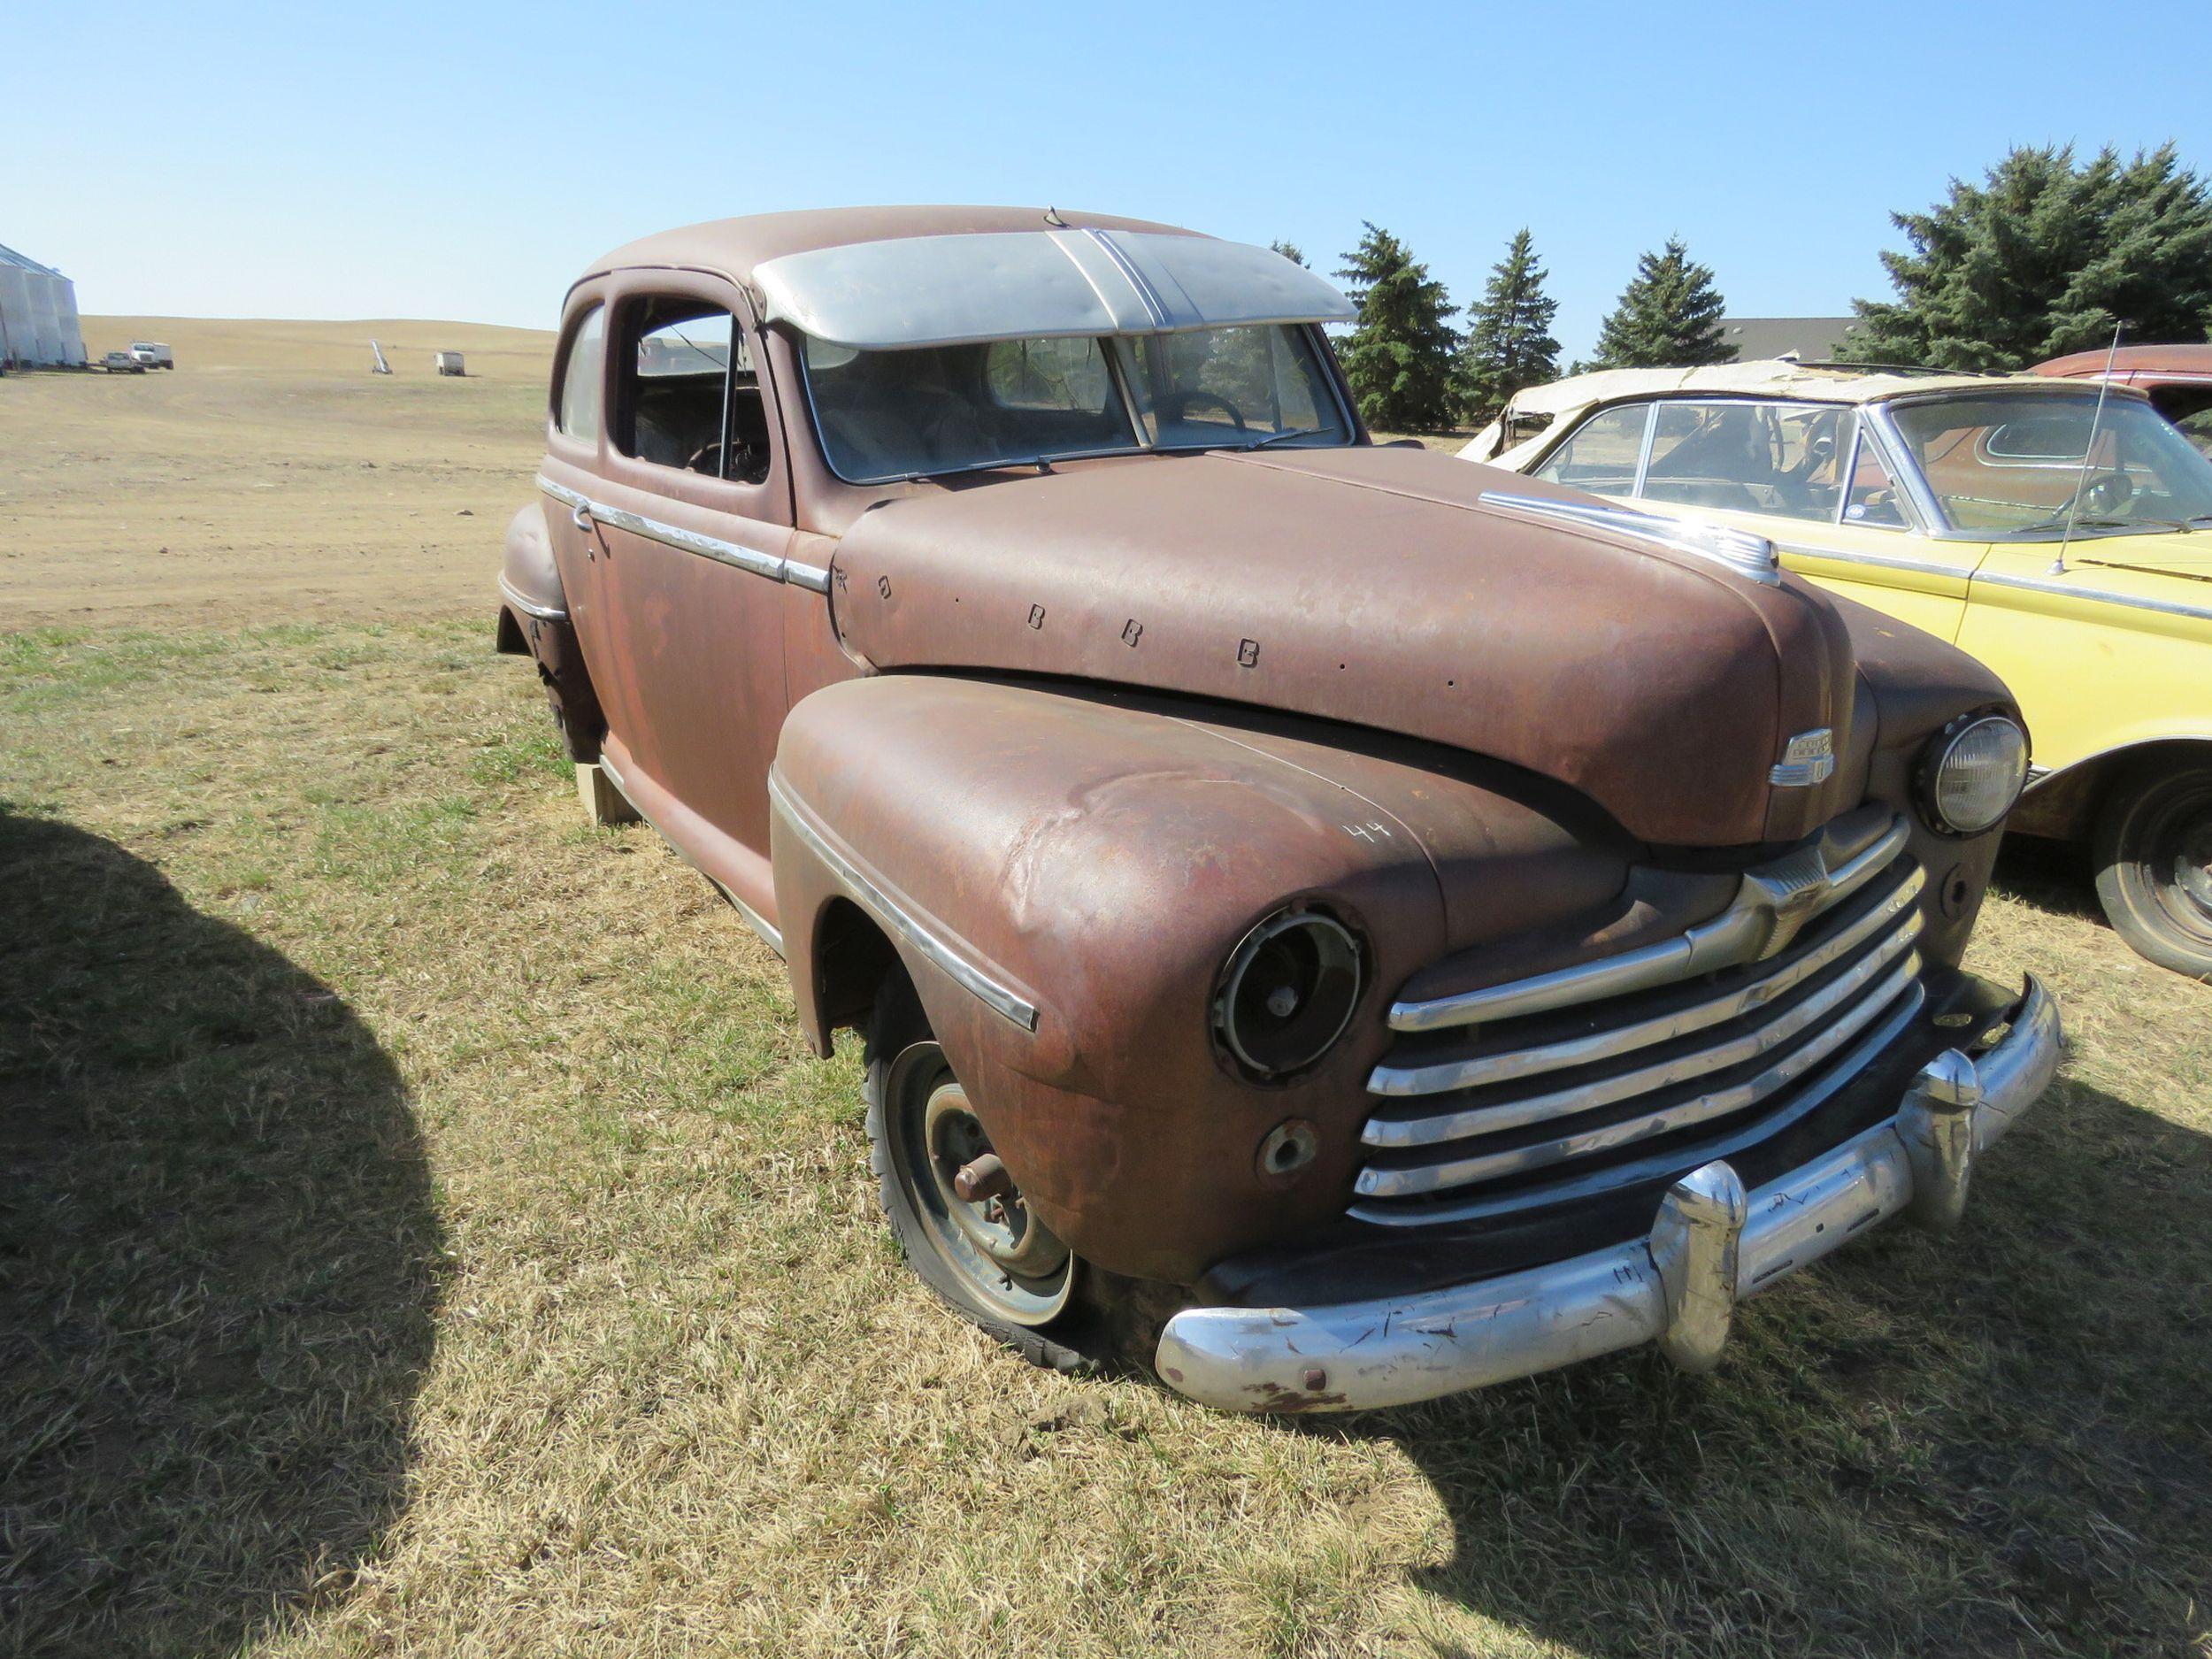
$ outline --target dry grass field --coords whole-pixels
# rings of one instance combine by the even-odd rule
[[[1370,1419],[1280,1423],[1215,1416],[1142,1380],[1041,1375],[929,1303],[873,1213],[854,1055],[818,1062],[796,1038],[780,967],[646,830],[583,828],[527,669],[491,655],[490,594],[503,518],[528,495],[544,367],[542,337],[463,327],[89,319],[95,349],[146,332],[177,345],[175,374],[0,380],[0,1655],[1553,1655],[2205,1654],[2212,1567],[2212,991],[2147,967],[2116,944],[2065,864],[2016,849],[1974,949],[1985,973],[2043,973],[2064,996],[2078,1046],[2066,1079],[1978,1177],[1967,1226],[1950,1240],[1887,1229],[1747,1307],[1721,1371],[1690,1380],[1647,1353]],[[450,343],[483,378],[437,381],[426,354]],[[403,373],[365,373],[371,331]]]

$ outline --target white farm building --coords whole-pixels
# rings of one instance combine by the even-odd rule
[[[73,282],[58,272],[0,245],[0,362],[35,365],[81,366],[87,361]]]

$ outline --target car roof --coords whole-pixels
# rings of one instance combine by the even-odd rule
[[[2028,372],[2038,375],[2067,378],[2100,378],[2105,373],[2108,357],[2113,373],[2145,374],[2176,373],[2193,376],[2212,374],[2212,342],[2129,345],[2111,353],[2100,349],[2070,354],[2037,365]]]
[[[1516,411],[1554,412],[1632,397],[1666,395],[1711,394],[1783,397],[1793,400],[1860,404],[1949,391],[2017,388],[2051,389],[2047,380],[2031,375],[1985,375],[1903,370],[1877,365],[1806,364],[1786,359],[1766,359],[1691,368],[1604,370],[1571,377],[1517,394],[1512,403]]]
[[[1198,234],[1166,224],[1045,207],[961,205],[912,205],[819,209],[724,219],[666,230],[620,246],[592,263],[580,280],[622,268],[680,268],[709,271],[749,284],[756,267],[772,259],[824,250],[899,238],[1019,231],[1046,232],[1061,228],[1114,230],[1184,235]]]

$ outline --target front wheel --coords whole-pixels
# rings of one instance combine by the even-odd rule
[[[910,1265],[940,1299],[1038,1365],[1071,1371],[1101,1357],[1097,1340],[1109,1276],[1094,1274],[1029,1210],[1013,1175],[1000,1163],[961,1083],[932,1033],[910,986],[896,978],[879,996],[868,1034],[865,1089],[871,1159],[884,1210]]]
[[[2108,918],[2127,944],[2149,960],[2193,978],[2212,980],[2212,763],[2193,761],[2134,774],[2107,804],[2100,817],[2095,839],[2096,887]]]

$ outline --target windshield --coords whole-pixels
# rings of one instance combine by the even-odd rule
[[[864,351],[807,338],[803,354],[808,386],[828,463],[847,481],[869,482],[1144,449],[1247,448],[1280,439],[1285,445],[1346,444],[1352,437],[1306,329],[1272,324],[1148,336],[1018,339],[940,347]]]
[[[2149,405],[2132,396],[2108,397],[2099,420],[2093,390],[2076,396],[1985,396],[1894,405],[1893,422],[1950,527],[1957,530],[2029,538],[2062,534],[2071,511],[2075,534],[2091,535],[2180,526],[2212,514],[2212,464]],[[2097,426],[2094,450],[2085,456],[2093,420]]]

